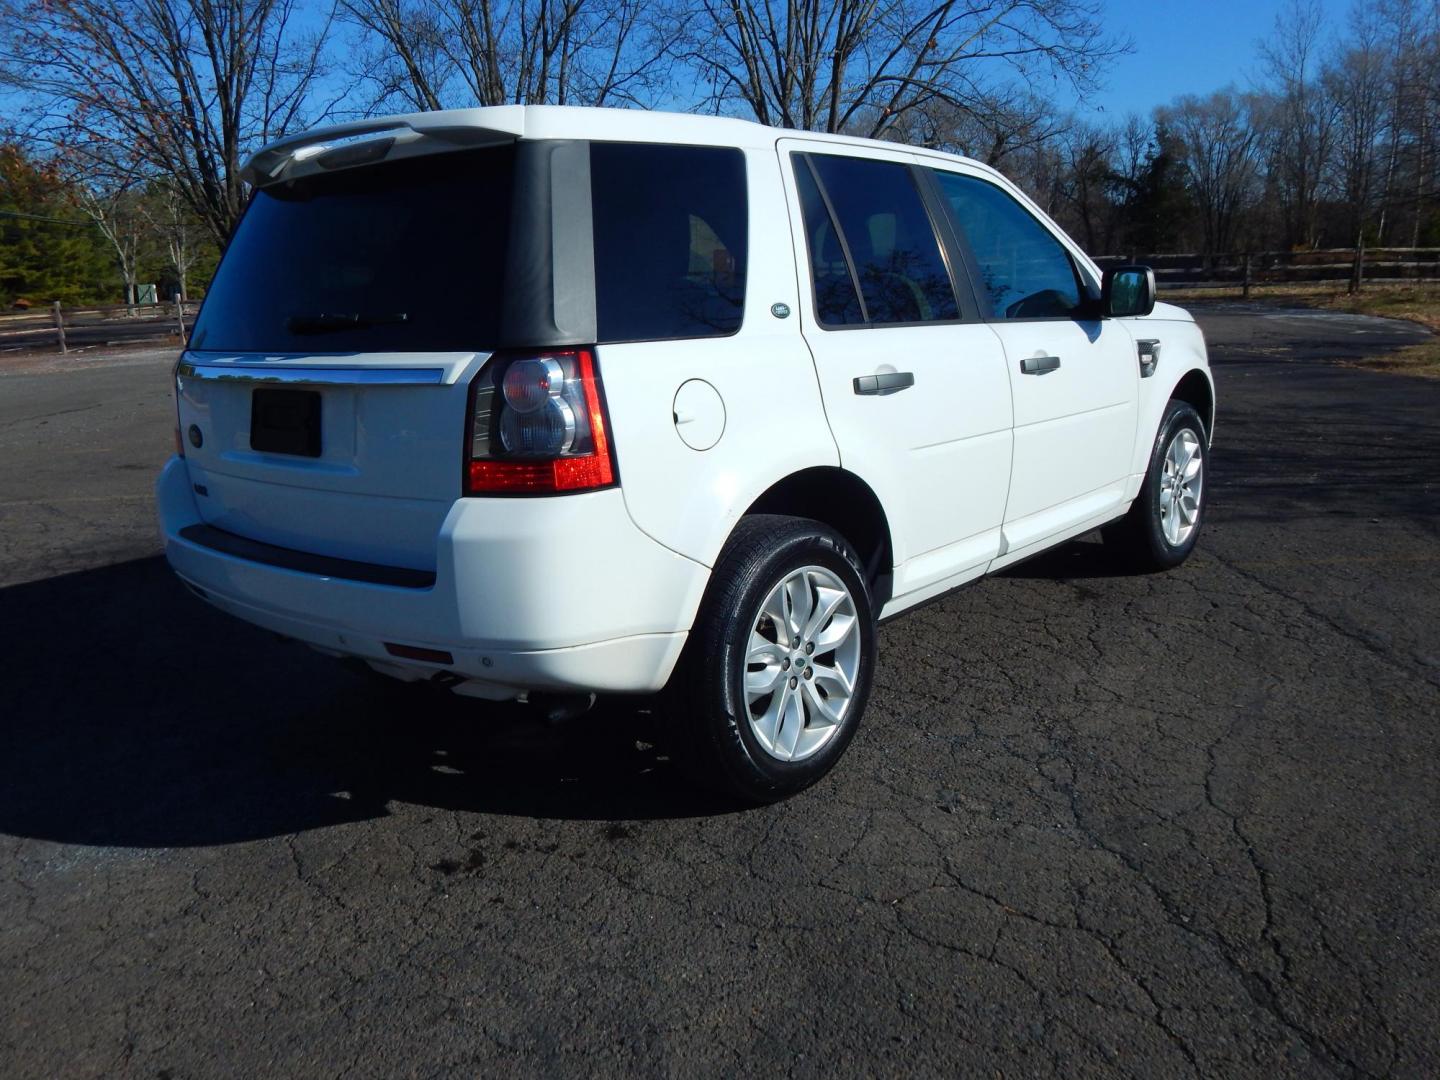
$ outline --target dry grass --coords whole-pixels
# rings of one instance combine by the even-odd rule
[[[1250,300],[1260,302],[1277,302],[1298,306],[1410,320],[1440,335],[1440,283],[1422,283],[1410,285],[1369,285],[1356,295],[1349,295],[1341,285],[1253,285]],[[1440,378],[1440,337],[1371,359],[1355,365],[1369,369]],[[1207,289],[1199,288],[1175,288],[1161,290],[1161,300],[1179,303],[1200,299],[1240,299],[1240,288]]]
[[[1326,297],[1320,305],[1335,310],[1405,319],[1421,324],[1433,332],[1440,333],[1440,284],[1404,286],[1378,286],[1351,297],[1342,292]]]
[[[1435,339],[1350,365],[1378,371],[1382,371],[1440,379],[1440,337]]]

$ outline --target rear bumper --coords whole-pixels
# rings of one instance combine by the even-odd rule
[[[222,551],[205,532],[183,459],[172,458],[157,481],[157,505],[167,558],[178,576],[214,606],[254,624],[333,653],[358,657],[401,677],[423,678],[447,670],[474,682],[466,691],[501,698],[532,690],[642,693],[662,688],[681,651],[708,578],[708,569],[658,544],[633,526],[618,490],[545,499],[457,499],[439,532],[434,584],[415,588],[332,575],[322,559],[300,569],[245,557],[243,543]],[[453,664],[396,659],[385,650],[386,642],[451,653]],[[376,499],[375,513],[384,514],[384,499]]]

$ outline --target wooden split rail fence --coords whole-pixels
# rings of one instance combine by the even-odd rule
[[[1103,268],[1132,263],[1152,266],[1159,288],[1237,288],[1248,298],[1252,286],[1288,284],[1335,284],[1357,289],[1367,284],[1396,284],[1440,281],[1440,248],[1343,248],[1296,252],[1262,252],[1223,254],[1147,254],[1098,256],[1095,261]]]
[[[1136,262],[1153,267],[1159,288],[1235,288],[1248,298],[1252,286],[1284,284],[1347,284],[1353,289],[1369,284],[1440,282],[1440,248],[1347,248],[1297,252],[1261,252],[1218,255],[1190,253],[1098,256],[1095,260],[1102,268]],[[183,342],[200,303],[175,297],[165,303],[62,308],[58,301],[47,308],[0,315],[0,352],[51,347],[64,354],[76,347],[147,341]]]
[[[184,342],[199,306],[199,300],[181,300],[177,294],[170,301],[153,304],[90,305],[65,308],[58,301],[45,308],[35,308],[22,312],[0,314],[0,352],[52,348],[63,354],[72,350],[100,345],[153,341]]]

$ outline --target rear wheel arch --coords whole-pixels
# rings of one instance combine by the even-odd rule
[[[876,613],[889,601],[893,582],[893,548],[888,520],[879,499],[869,485],[855,474],[836,467],[823,466],[805,469],[787,476],[764,491],[745,511],[741,518],[758,514],[781,515],[811,519],[823,523],[838,532],[854,549],[865,571]]]
[[[831,526],[795,515],[756,513],[741,518],[725,543],[681,658],[658,702],[666,720],[659,732],[675,762],[696,781],[741,804],[768,802],[799,792],[825,775],[845,752],[865,709],[876,660],[876,624],[857,550]]]

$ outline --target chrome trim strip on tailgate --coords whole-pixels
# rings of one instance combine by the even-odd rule
[[[314,367],[286,367],[267,365],[222,363],[210,364],[182,361],[175,370],[178,378],[244,382],[340,385],[441,385],[446,373],[444,368]]]

